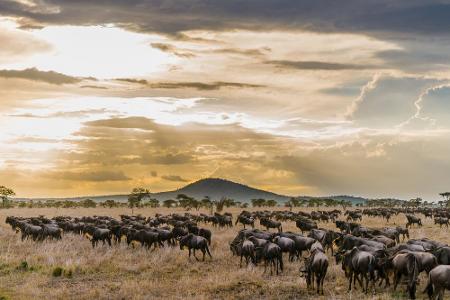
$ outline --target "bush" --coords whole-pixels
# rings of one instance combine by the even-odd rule
[[[22,261],[18,267],[16,268],[19,270],[25,271],[28,270],[28,265],[27,261]]]
[[[64,270],[64,276],[68,278],[72,278],[73,274],[73,272],[70,268],[69,270]]]
[[[55,277],[60,277],[63,273],[64,269],[63,271],[63,268],[59,267],[55,267],[52,272],[52,276]]]

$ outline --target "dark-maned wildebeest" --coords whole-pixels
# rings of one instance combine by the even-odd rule
[[[295,244],[294,240],[291,239],[286,237],[276,236],[273,240],[273,242],[279,246],[281,248],[282,252],[286,252],[289,253],[289,261],[293,261],[295,256],[296,256],[296,251]]]
[[[92,243],[93,249],[98,243],[98,241],[102,241],[103,243],[104,246],[106,241],[110,247],[111,245],[112,234],[111,231],[108,229],[100,228],[96,228],[93,233],[91,241]]]
[[[368,252],[359,250],[359,249],[355,247],[351,250],[347,251],[343,254],[342,267],[347,277],[349,282],[348,291],[351,291],[352,281],[355,282],[355,278],[359,282],[361,287],[366,294],[368,290],[369,281],[372,280],[374,282],[375,278],[374,274],[376,261],[374,256]],[[363,284],[365,279],[365,285]]]
[[[261,218],[260,220],[260,224],[265,227],[266,227],[266,230],[268,230],[271,228],[275,228],[279,231],[277,232],[282,232],[282,223],[280,222],[271,220],[267,218]]]
[[[159,234],[156,232],[150,231],[143,229],[140,230],[132,229],[128,232],[127,237],[127,244],[130,245],[130,244],[134,247],[133,241],[135,241],[139,242],[142,246],[143,247],[147,247],[145,248],[150,249],[153,244],[155,249],[158,245],[162,247],[162,244],[159,238]]]
[[[243,224],[245,230],[245,226],[247,225],[250,225],[253,229],[254,227],[254,218],[252,217],[248,217],[241,215],[239,215],[236,220],[235,225],[237,225],[239,223]]]
[[[205,261],[205,256],[206,252],[212,259],[212,256],[208,247],[208,242],[205,237],[195,235],[191,233],[180,239],[180,249],[183,250],[185,246],[186,247],[188,248],[189,252],[189,259],[191,256],[191,249],[193,249],[193,255],[197,261],[199,260],[196,256],[195,252],[196,250],[200,250],[203,254],[203,261]]]
[[[436,299],[442,300],[444,295],[444,290],[450,290],[450,265],[439,265],[430,271],[427,285],[424,292],[426,291],[430,299]]]
[[[280,247],[276,244],[271,242],[269,242],[265,244],[265,245],[261,250],[261,256],[264,260],[264,272],[266,272],[267,266],[269,263],[270,273],[272,276],[274,267],[276,271],[277,276],[279,274],[279,270],[283,272],[283,266],[282,251]]]
[[[243,243],[238,244],[236,249],[238,253],[239,256],[240,254],[240,267],[242,267],[242,262],[243,258],[245,258],[247,267],[249,263],[250,260],[254,265],[256,265],[256,261],[255,246],[250,240],[245,240],[241,242]]]
[[[392,260],[392,265],[394,272],[394,292],[397,286],[400,281],[402,276],[407,276],[408,278],[407,287],[407,291],[411,299],[415,299],[417,280],[419,273],[419,267],[418,262],[416,256],[412,253],[398,253]]]
[[[446,246],[442,247],[440,247],[432,251],[433,255],[437,258],[438,264],[443,265],[450,265],[450,247]]]
[[[414,224],[417,224],[419,227],[422,226],[422,223],[420,218],[414,215],[406,214],[407,221],[406,228],[408,228]]]
[[[449,219],[447,218],[441,217],[437,217],[434,219],[434,223],[437,224],[441,225],[440,226],[441,229],[443,224],[444,225],[448,228],[449,226]]]
[[[320,249],[316,249],[311,251],[310,257],[305,258],[305,270],[301,270],[301,273],[306,273],[306,280],[308,289],[310,288],[314,289],[314,278],[316,281],[317,294],[324,294],[323,287],[324,280],[326,275],[329,263],[326,255]]]
[[[408,228],[405,228],[398,226],[396,228],[400,235],[401,233],[402,237],[402,240],[406,239],[405,238],[405,237],[409,239],[410,235],[409,237],[409,232]]]
[[[304,218],[300,218],[296,220],[296,227],[300,229],[302,233],[306,231],[310,231],[312,229],[316,229],[318,228],[317,223],[311,220]]]

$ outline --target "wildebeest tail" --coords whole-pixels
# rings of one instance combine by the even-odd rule
[[[415,299],[416,285],[416,283],[418,275],[418,264],[417,259],[414,254],[410,253],[408,256],[408,268],[407,266],[408,272],[408,286],[409,294],[411,299]]]
[[[375,269],[376,259],[372,259],[369,264],[368,266],[368,270],[370,275],[371,280],[375,281],[375,271],[374,273]]]
[[[209,249],[208,244],[205,244],[205,247],[206,251],[211,258],[212,258],[212,256]]]

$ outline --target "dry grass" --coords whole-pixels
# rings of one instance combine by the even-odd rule
[[[124,245],[109,247],[103,246],[93,249],[85,238],[69,234],[65,235],[62,241],[48,241],[41,243],[30,241],[21,242],[19,235],[14,233],[4,222],[7,215],[24,216],[44,215],[50,217],[61,215],[75,216],[106,215],[115,217],[131,211],[125,208],[63,209],[48,208],[36,209],[16,209],[0,210],[0,296],[13,299],[153,299],[157,298],[174,299],[182,298],[209,299],[293,299],[318,298],[313,292],[307,291],[305,280],[299,277],[300,262],[289,263],[285,257],[286,270],[281,276],[271,276],[264,274],[262,266],[239,269],[239,260],[231,255],[228,244],[236,234],[240,226],[229,229],[212,229],[213,233],[212,251],[213,259],[205,262],[189,261],[187,251],[181,251],[178,247],[153,250],[131,249]],[[347,283],[339,266],[332,260],[325,282],[325,299],[387,299],[404,297],[404,287],[400,286],[396,293],[389,289],[377,288],[376,293],[368,296],[361,293],[359,289],[349,294],[346,291]],[[440,229],[428,218],[421,229],[411,229],[411,238],[426,237],[449,243],[448,229]],[[405,216],[399,215],[386,224],[381,219],[364,217],[363,224],[370,227],[405,225]],[[171,213],[175,210],[145,208],[137,212],[145,216],[153,216],[156,212]],[[422,275],[417,297],[423,297],[422,292],[427,279]],[[284,230],[298,231],[293,222],[283,224]],[[55,278],[52,274],[56,267],[62,268],[62,275]],[[329,223],[320,226],[335,229],[334,224]],[[238,214],[238,209],[229,209],[234,215]]]

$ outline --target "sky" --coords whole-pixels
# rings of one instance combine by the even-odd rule
[[[373,198],[390,197],[405,199],[420,197],[428,201],[439,200],[439,194],[450,189],[450,0],[368,0],[364,1],[300,0],[98,0],[0,0],[0,184],[13,188],[20,197],[57,197],[125,193],[139,185],[156,192],[175,189],[202,178],[219,177],[286,195],[356,195]]]

